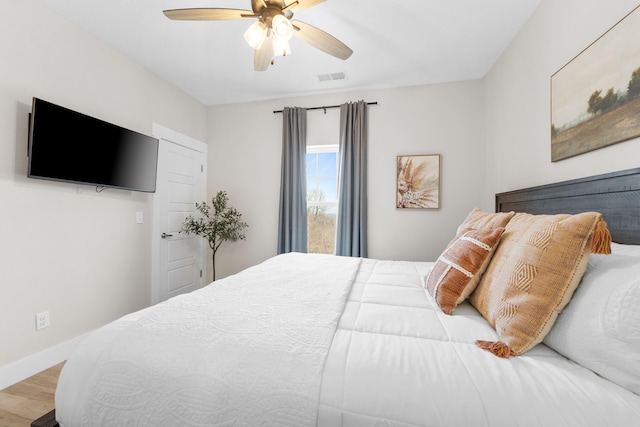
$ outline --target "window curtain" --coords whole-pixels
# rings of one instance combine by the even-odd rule
[[[307,252],[307,218],[306,195],[306,109],[297,107],[284,107],[283,112],[283,134],[282,157],[281,187],[279,211],[278,254],[293,252]]]
[[[367,242],[367,145],[368,135],[367,104],[363,101],[340,105],[340,149],[338,207],[336,238],[336,255],[363,257],[368,257]]]

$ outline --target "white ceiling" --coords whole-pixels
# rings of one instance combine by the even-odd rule
[[[330,0],[295,14],[295,18],[320,28],[336,37],[353,49],[353,55],[345,61],[329,56],[294,37],[291,41],[292,55],[276,58],[274,65],[264,72],[254,72],[253,67],[253,50],[243,41],[243,33],[254,20],[204,22],[168,20],[161,12],[165,9],[203,7],[251,9],[251,0],[39,0],[121,52],[206,105],[214,105],[298,96],[321,93],[439,83],[483,78],[538,5],[541,0]],[[348,79],[320,82],[318,74],[345,72]]]

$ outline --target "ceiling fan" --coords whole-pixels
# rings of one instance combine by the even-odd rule
[[[335,57],[345,60],[350,57],[353,51],[341,41],[326,32],[306,23],[296,20],[292,20],[294,12],[306,9],[321,3],[326,0],[295,0],[286,4],[285,0],[251,0],[252,10],[221,8],[194,8],[166,10],[162,12],[170,19],[175,20],[209,21],[224,20],[233,20],[249,18],[259,19],[250,26],[244,35],[245,40],[254,50],[254,70],[264,72],[273,61],[274,56],[284,56],[291,53],[288,40],[294,35],[314,47]]]

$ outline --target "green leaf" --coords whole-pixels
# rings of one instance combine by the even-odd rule
[[[248,228],[248,224],[242,220],[242,215],[234,208],[228,205],[229,199],[226,191],[220,191],[211,199],[211,207],[205,202],[195,204],[196,209],[200,215],[196,218],[192,216],[188,216],[183,222],[180,232],[189,235],[193,234],[205,238],[208,242],[210,247],[213,251],[213,257],[214,281],[215,279],[215,254],[222,243],[226,241],[231,241],[246,240],[245,229]]]

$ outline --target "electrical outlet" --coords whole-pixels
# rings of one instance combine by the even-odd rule
[[[50,326],[50,316],[49,311],[47,311],[40,313],[36,314],[36,330],[40,330],[46,328]]]

